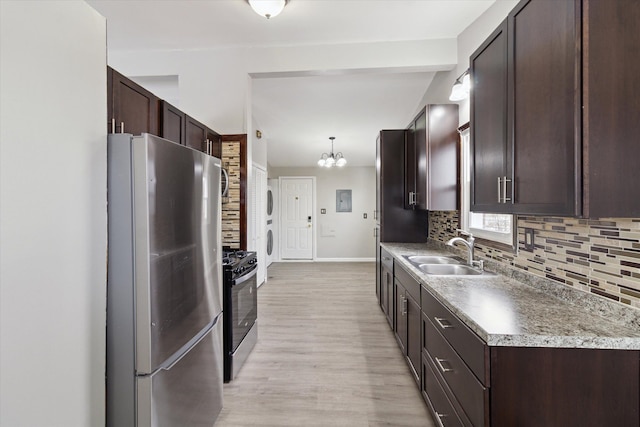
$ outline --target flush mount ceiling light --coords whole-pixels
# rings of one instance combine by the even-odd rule
[[[256,13],[269,19],[276,16],[281,13],[288,1],[289,0],[246,0],[249,4]]]
[[[465,99],[469,96],[470,90],[470,71],[468,68],[461,76],[457,78],[453,86],[449,99],[451,101],[460,101]]]
[[[336,137],[330,137],[331,143],[331,151],[329,154],[323,153],[317,163],[321,167],[325,167],[330,168],[335,166],[342,167],[346,165],[347,161],[341,152],[334,154],[333,149],[333,144]]]

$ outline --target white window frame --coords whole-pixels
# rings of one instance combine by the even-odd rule
[[[504,215],[510,217],[511,229],[509,233],[503,233],[480,228],[475,228],[470,226],[470,219],[471,215],[485,215],[482,213],[473,213],[470,211],[471,189],[471,161],[470,138],[470,127],[460,132],[461,144],[461,155],[462,161],[461,170],[461,190],[462,194],[461,203],[460,223],[461,229],[471,233],[476,237],[508,245],[514,247],[514,239],[515,216],[507,214]]]

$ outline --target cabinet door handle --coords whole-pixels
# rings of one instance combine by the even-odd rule
[[[449,368],[445,368],[442,363],[445,362],[447,362],[446,359],[442,359],[435,357],[434,358],[434,359],[439,368],[443,373],[455,371],[453,369]]]
[[[402,302],[402,315],[405,316],[407,315],[407,300],[403,295],[402,297],[403,301]]]
[[[386,261],[390,261],[392,259],[388,257],[382,257],[382,259]]]
[[[434,319],[439,326],[443,329],[452,328],[454,327],[448,320],[444,318],[434,317]],[[445,322],[447,323],[442,323]]]
[[[498,182],[498,203],[502,203],[501,192],[501,187],[502,189],[501,182],[502,178],[500,177],[497,178]]]
[[[436,418],[439,427],[445,427],[443,422],[442,419],[447,417],[447,414],[442,414],[436,411],[435,414],[436,414]]]
[[[374,228],[374,231],[373,236],[376,237],[378,236],[378,228]]]
[[[503,178],[503,192],[504,196],[503,198],[503,202],[506,203],[509,201],[511,201],[511,198],[508,198],[507,195],[507,183],[512,181],[505,176]]]

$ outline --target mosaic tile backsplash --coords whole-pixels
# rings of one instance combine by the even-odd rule
[[[599,295],[640,309],[640,219],[604,219],[596,220],[550,217],[518,216],[517,222],[518,244],[518,254],[493,248],[480,243],[476,243],[476,254],[482,258],[489,258],[584,291]],[[456,235],[456,231],[459,227],[459,212],[430,211],[429,216],[429,238],[444,242]],[[524,228],[534,229],[534,250],[530,252],[524,249]]]
[[[240,143],[237,141],[227,141],[222,143],[222,155],[223,167],[226,168],[229,175],[229,189],[228,196],[222,205],[222,244],[234,248],[240,248],[240,187],[241,183],[240,152]]]

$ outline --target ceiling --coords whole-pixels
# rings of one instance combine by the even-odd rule
[[[86,0],[90,5],[107,18],[109,52],[235,48],[244,47],[305,46],[455,38],[496,0],[290,0],[281,15],[268,20],[254,13],[245,0],[152,1],[140,0]],[[379,129],[405,127],[412,117],[435,73],[396,70],[392,72],[374,72],[370,70],[348,73],[328,73],[324,69],[322,73],[294,74],[281,73],[273,78],[254,78],[251,91],[253,120],[266,138],[269,164],[273,166],[314,166],[321,153],[330,151],[329,136],[335,136],[335,151],[342,151],[351,166],[373,166],[375,154],[375,135]]]

